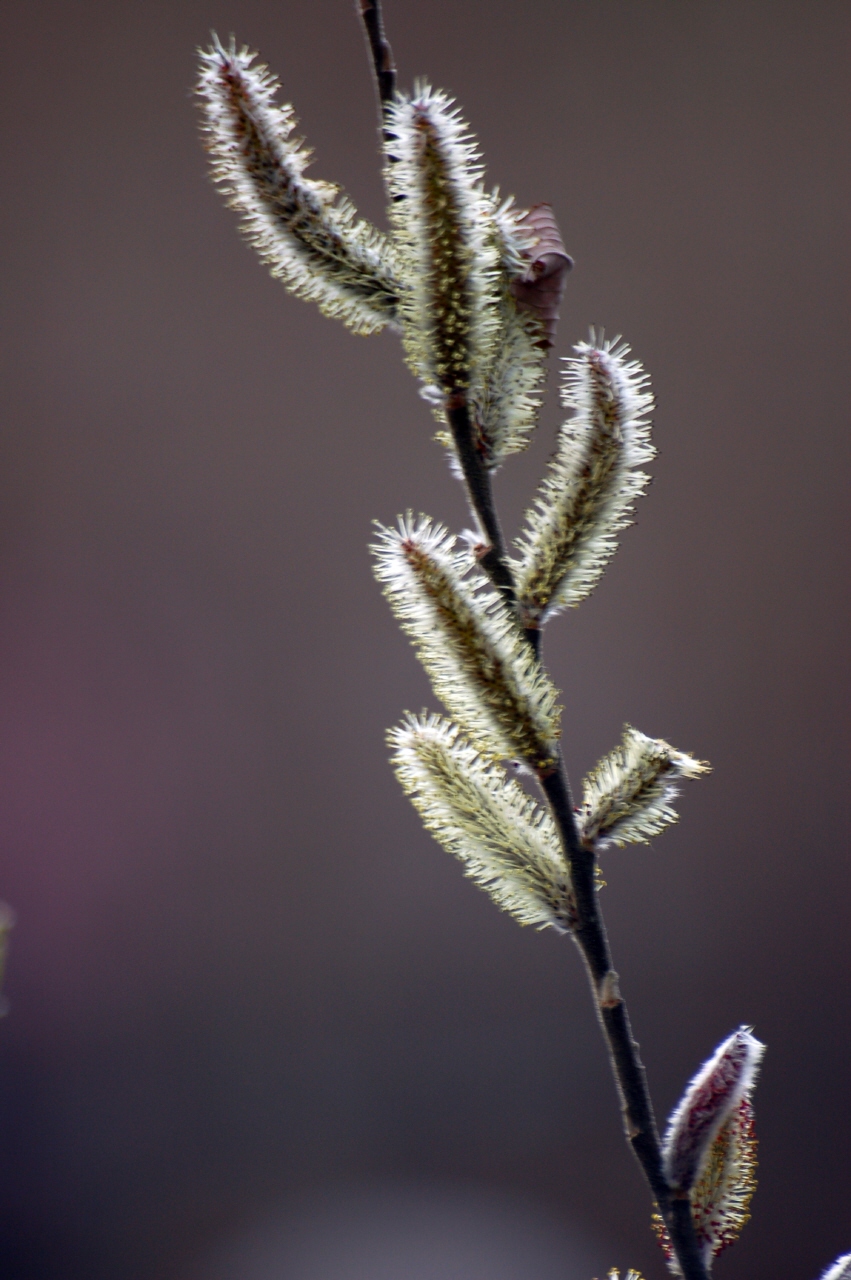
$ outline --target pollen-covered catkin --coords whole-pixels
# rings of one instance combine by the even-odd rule
[[[417,85],[412,97],[400,97],[388,106],[385,119],[388,184],[392,195],[391,215],[405,290],[400,305],[404,343],[410,364],[434,398],[466,397],[482,384],[493,355],[497,324],[498,277],[496,249],[492,238],[492,207],[481,186],[482,173],[478,150],[451,99],[426,85]]]
[[[711,1146],[700,1175],[690,1193],[690,1199],[695,1232],[706,1263],[735,1241],[750,1218],[749,1207],[756,1189],[757,1147],[752,1106],[748,1097],[744,1097],[723,1125]]]
[[[439,716],[412,716],[389,734],[396,774],[429,830],[444,847],[464,864],[467,876],[488,892],[498,905],[524,924],[566,932],[574,924],[575,910],[569,872],[552,819],[501,768],[486,760],[463,738],[457,726]]]
[[[396,320],[400,289],[392,246],[387,237],[356,216],[353,206],[332,185],[307,179],[303,174],[311,154],[292,133],[296,122],[292,107],[274,102],[280,83],[247,49],[237,50],[233,41],[226,49],[218,40],[200,55],[201,68],[197,88],[203,115],[203,129],[212,161],[213,178],[242,217],[242,230],[272,271],[292,293],[317,303],[324,313],[339,318],[357,333],[374,333]]]
[[[527,626],[540,626],[553,614],[584,599],[594,588],[617,547],[617,534],[631,523],[632,505],[650,480],[638,467],[653,458],[647,415],[653,406],[647,378],[639,362],[627,360],[629,348],[617,340],[597,342],[592,332],[592,341],[576,345],[577,356],[567,362],[562,401],[575,411],[560,430],[556,451],[532,508],[526,513],[526,525],[518,545],[520,555],[516,567],[518,596]]]
[[[650,738],[627,724],[624,729],[622,742],[602,759],[585,779],[583,801],[578,820],[583,839],[600,849],[610,844],[622,845],[633,842],[646,842],[678,819],[672,803],[678,793],[678,782],[684,778],[695,778],[709,771],[710,765],[674,748],[664,740]]]
[[[376,559],[375,572],[397,617],[413,642],[437,695],[477,749],[490,758],[513,759],[538,772],[550,769],[556,758],[559,712],[556,691],[529,648],[506,605],[489,584],[468,551],[458,551],[455,537],[426,517],[415,519],[409,512],[396,529],[380,528],[380,539],[372,548]]]
[[[496,325],[492,356],[483,380],[473,390],[471,405],[477,447],[488,470],[495,470],[511,455],[525,449],[537,424],[546,365],[546,347],[542,322],[535,312],[520,305],[513,291],[515,284],[527,274],[530,264],[523,252],[531,253],[529,233],[522,228],[523,212],[513,209],[511,200],[499,201],[498,192],[492,195],[492,233],[496,245],[499,268],[499,285],[496,298]]]

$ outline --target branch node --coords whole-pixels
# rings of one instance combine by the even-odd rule
[[[610,968],[598,984],[598,999],[601,1009],[611,1009],[623,1003],[619,987],[618,974]]]

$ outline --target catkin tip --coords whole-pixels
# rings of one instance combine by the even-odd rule
[[[564,404],[573,411],[560,430],[556,450],[534,504],[526,514],[525,528],[518,545],[520,556],[516,569],[519,596],[526,618],[539,625],[564,608],[577,605],[592,592],[617,547],[618,534],[631,523],[634,502],[646,489],[650,477],[639,468],[654,457],[648,416],[653,403],[646,374],[639,363],[628,359],[629,348],[618,339],[608,341],[592,332],[590,341],[576,344],[575,355],[566,362],[562,394]]]

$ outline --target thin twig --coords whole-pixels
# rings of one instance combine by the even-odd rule
[[[358,6],[370,50],[378,96],[382,110],[395,97],[396,83],[396,70],[391,47],[384,34],[381,6],[381,0],[358,0]]]
[[[627,1139],[641,1167],[668,1232],[684,1280],[709,1280],[696,1237],[689,1199],[673,1197],[664,1172],[659,1135],[643,1066],[614,968],[596,887],[596,853],[581,840],[564,762],[559,754],[555,766],[537,777],[556,824],[570,868],[577,918],[572,936],[584,960],[621,1103]],[[491,476],[475,443],[469,407],[465,397],[459,394],[447,402],[446,413],[472,512],[488,545],[478,555],[479,563],[513,610],[517,610],[516,590],[492,490]],[[369,45],[382,112],[395,95],[396,73],[391,48],[384,35],[380,0],[357,0]],[[539,657],[541,634],[539,628],[522,628],[533,651]]]
[[[463,474],[470,507],[488,544],[476,555],[480,564],[513,610],[517,606],[513,576],[507,560],[503,535],[493,497],[490,476],[474,440],[472,421],[466,399],[459,394],[446,403],[446,413],[457,455]]]
[[[572,935],[586,965],[595,1005],[609,1052],[611,1064],[621,1102],[627,1140],[635,1154],[667,1228],[684,1280],[708,1280],[708,1274],[699,1250],[689,1200],[673,1200],[663,1169],[658,1131],[638,1045],[633,1038],[628,1013],[612,963],[608,939],[597,896],[595,854],[581,840],[563,760],[559,759],[553,771],[538,778],[562,840],[571,871],[571,880],[576,906],[577,921]]]
[[[684,1280],[708,1280],[708,1273],[701,1257],[688,1200],[674,1200],[663,1169],[660,1140],[639,1047],[633,1038],[627,1008],[619,989],[596,889],[596,855],[581,839],[564,762],[560,755],[554,767],[537,778],[557,825],[570,869],[577,916],[573,937],[584,960],[620,1099],[627,1138],[665,1222]],[[461,398],[447,405],[447,417],[464,477],[471,509],[490,545],[478,560],[510,605],[516,609],[516,593],[492,490],[491,477],[474,443],[471,419],[466,401]],[[539,657],[540,629],[525,630],[533,650]]]

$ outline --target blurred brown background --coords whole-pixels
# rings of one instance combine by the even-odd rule
[[[577,956],[567,940],[522,930],[495,910],[424,833],[387,767],[384,728],[434,699],[368,572],[369,522],[414,507],[461,527],[468,518],[393,336],[359,340],[282,291],[245,247],[206,177],[191,99],[194,48],[212,28],[250,42],[279,73],[319,157],[314,174],[342,181],[367,216],[382,219],[374,102],[360,31],[349,0],[28,1],[4,6],[3,415],[0,436],[0,892],[18,912],[6,985],[13,1011],[0,1026],[0,1272],[5,1280],[420,1279],[588,1280],[616,1262],[662,1277],[642,1183],[623,1145],[611,1082]],[[654,845],[609,854],[604,909],[661,1118],[715,1042],[745,1021],[770,1045],[757,1098],[761,1166],[754,1221],[716,1270],[728,1280],[810,1280],[851,1242],[851,1045],[846,642],[848,5],[840,0],[527,0],[526,4],[387,0],[387,20],[403,83],[422,73],[458,96],[483,145],[490,179],[525,202],[552,201],[576,263],[562,312],[559,355],[593,323],[624,334],[652,373],[658,398],[656,481],[603,584],[586,606],[551,625],[546,652],[564,693],[567,754],[576,779],[616,740],[624,720],[713,761],[714,773],[682,796],[682,824]],[[558,411],[552,393],[536,447],[499,476],[498,495],[512,532],[550,449]],[[339,1244],[337,1261],[297,1246],[298,1231]],[[509,1234],[494,1263],[497,1221]]]

